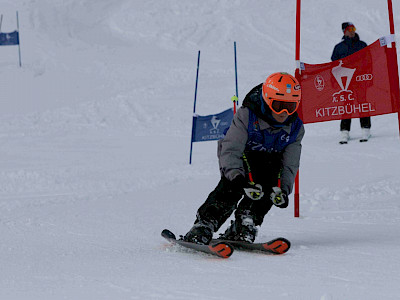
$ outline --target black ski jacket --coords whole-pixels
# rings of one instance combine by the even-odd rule
[[[366,47],[368,45],[363,41],[361,41],[358,34],[356,33],[354,38],[350,38],[346,36],[343,36],[342,41],[334,47],[333,53],[330,60],[334,61],[348,56]]]

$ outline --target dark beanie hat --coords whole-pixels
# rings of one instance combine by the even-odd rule
[[[346,28],[349,26],[354,26],[354,24],[350,22],[345,22],[343,23],[342,24],[342,31],[345,32]]]

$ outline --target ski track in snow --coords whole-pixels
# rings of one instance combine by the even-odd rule
[[[15,30],[15,11],[19,10],[23,68],[17,68],[16,47],[1,47],[0,139],[1,143],[0,170],[0,258],[2,262],[0,277],[0,299],[305,299],[329,300],[340,299],[399,299],[400,210],[400,147],[397,114],[372,117],[372,136],[368,143],[358,143],[361,133],[358,120],[353,120],[349,145],[338,145],[339,121],[307,125],[300,168],[300,219],[293,218],[293,197],[287,210],[272,208],[259,232],[258,242],[282,235],[292,241],[292,249],[282,257],[236,251],[227,261],[169,245],[159,234],[167,227],[178,236],[185,233],[192,225],[196,211],[217,183],[219,174],[215,142],[193,144],[193,165],[188,165],[197,54],[201,49],[201,60],[196,112],[203,115],[222,111],[231,105],[230,98],[234,93],[233,40],[238,42],[239,98],[243,98],[248,91],[272,72],[294,70],[295,5],[293,1],[249,2],[239,0],[227,1],[180,2],[175,0],[160,1],[6,0],[2,5],[4,17],[1,31],[8,32]],[[302,2],[302,60],[313,64],[329,61],[333,46],[341,39],[340,24],[344,21],[354,21],[362,39],[369,43],[388,33],[386,1],[332,1],[321,6],[320,0]],[[396,32],[400,31],[400,6],[394,2]]]

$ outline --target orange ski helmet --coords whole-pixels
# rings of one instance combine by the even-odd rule
[[[290,115],[297,111],[301,98],[301,87],[297,79],[291,75],[287,73],[281,72],[270,74],[262,86],[262,96],[264,100],[271,109],[273,111],[277,114],[281,114],[285,111]]]

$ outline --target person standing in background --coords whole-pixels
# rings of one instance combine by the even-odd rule
[[[345,22],[341,24],[344,35],[341,42],[335,46],[331,58],[332,61],[338,60],[348,56],[368,46],[364,41],[361,41],[359,36],[356,32],[356,28],[353,23],[349,22]],[[341,136],[339,143],[342,144],[347,144],[350,137],[351,119],[342,119],[340,125]],[[362,136],[359,142],[367,142],[370,136],[371,121],[370,117],[365,117],[360,119],[360,123],[362,131]]]

